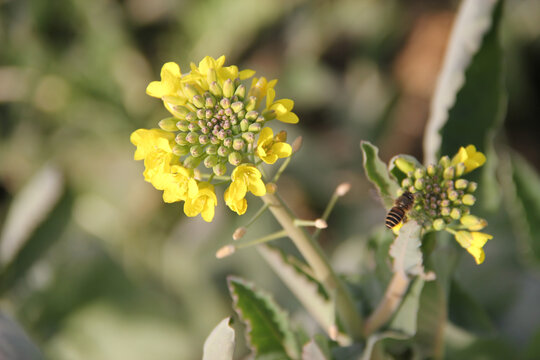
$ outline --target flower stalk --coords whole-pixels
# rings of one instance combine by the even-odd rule
[[[336,275],[329,262],[326,256],[316,241],[306,233],[304,229],[295,225],[295,218],[276,194],[267,194],[261,197],[264,203],[269,205],[269,209],[279,223],[301,253],[313,271],[316,278],[326,289],[330,294],[334,294],[337,314],[348,332],[353,339],[358,339],[362,338],[362,319],[351,295],[343,281]]]

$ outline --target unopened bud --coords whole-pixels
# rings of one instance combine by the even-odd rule
[[[459,209],[455,208],[453,208],[450,213],[450,217],[456,220],[458,220],[461,216],[461,211]]]
[[[441,157],[441,159],[439,161],[439,165],[440,165],[445,169],[451,165],[451,161],[449,157],[445,155],[446,156]]]
[[[181,120],[176,123],[177,130],[178,129],[184,132],[188,131],[189,121],[185,120]]]
[[[198,94],[194,96],[193,95],[192,102],[197,108],[204,108],[205,102],[204,98],[200,95]]]
[[[459,177],[463,175],[466,169],[466,167],[464,163],[461,162],[455,165],[456,171],[456,177]]]
[[[246,88],[244,84],[240,84],[236,89],[234,95],[241,99],[242,101],[245,97],[246,93]]]
[[[302,146],[303,140],[302,136],[298,136],[293,142],[291,146],[292,148],[292,153],[295,153],[299,151]]]
[[[250,111],[245,114],[245,118],[251,122],[254,122],[257,118],[259,114],[257,111]]]
[[[207,157],[204,160],[204,166],[207,168],[212,168],[216,165],[218,164],[219,160],[218,156],[212,155]]]
[[[433,225],[432,225],[435,230],[438,231],[443,230],[446,225],[446,224],[443,219],[438,218],[433,221]]]
[[[230,100],[227,98],[222,98],[220,101],[220,105],[222,109],[228,109],[230,106]]]
[[[178,133],[176,137],[175,138],[175,142],[180,145],[186,145],[190,143],[186,140],[186,133]]]
[[[229,98],[233,96],[235,90],[233,82],[230,78],[223,82],[223,96],[227,98]]]
[[[189,146],[187,146],[175,145],[172,149],[173,154],[177,156],[182,156],[187,155],[190,151],[190,150]]]
[[[401,157],[399,157],[395,159],[394,163],[399,170],[406,174],[415,170],[415,167],[413,163]]]
[[[238,227],[234,232],[232,236],[233,240],[236,240],[234,241],[241,239],[245,234],[247,230],[245,227]]]
[[[176,115],[174,116],[183,120],[190,111],[186,107],[179,105],[174,105],[170,107],[172,110],[173,115]]]
[[[236,249],[234,245],[230,244],[219,249],[216,253],[216,258],[220,259],[223,258],[227,257],[231,255],[235,252]]]
[[[243,132],[248,130],[248,129],[250,125],[249,121],[246,119],[244,119],[240,121],[240,128]]]
[[[446,180],[450,180],[454,179],[455,175],[455,168],[452,166],[448,166],[450,167],[446,167],[443,172],[443,178]]]
[[[266,192],[269,194],[274,194],[277,190],[277,185],[274,183],[267,183],[266,186]]]
[[[229,154],[228,159],[229,163],[234,166],[236,166],[240,164],[242,160],[242,156],[240,153],[236,152],[233,152]]]
[[[261,131],[262,125],[259,123],[253,123],[249,125],[247,130],[251,132],[257,133]]]
[[[328,227],[327,222],[323,219],[319,218],[315,220],[314,225],[316,228],[321,229],[326,229]]]
[[[335,191],[336,195],[340,197],[344,196],[345,195],[349,192],[351,188],[351,184],[349,182],[345,182],[340,184],[339,184]]]
[[[195,132],[191,132],[187,134],[185,138],[186,141],[191,144],[194,144],[198,142],[198,134]]]
[[[257,98],[254,96],[250,96],[245,106],[246,111],[251,112],[249,111],[254,111],[257,105]]]
[[[415,180],[414,185],[415,189],[419,190],[423,190],[425,186],[425,179],[421,178],[419,178]]]
[[[246,132],[242,134],[242,138],[248,143],[250,144],[254,142],[255,134],[251,132]]]
[[[219,84],[215,81],[214,81],[209,84],[209,89],[212,94],[217,97],[221,97],[223,94],[222,90]]]
[[[198,157],[188,156],[184,161],[183,163],[186,168],[190,169],[194,169],[199,165],[202,160],[202,157]]]
[[[472,193],[476,191],[478,184],[475,182],[471,182],[469,184],[468,183],[467,192]]]
[[[487,227],[487,221],[483,219],[477,217],[473,215],[463,215],[460,220],[461,224],[471,231],[477,231],[482,230],[486,225]]]
[[[199,95],[198,92],[194,86],[188,83],[185,83],[184,86],[184,94],[186,94],[188,98],[191,98],[191,100],[194,96]]]
[[[163,130],[171,132],[176,131],[178,130],[177,125],[176,127],[177,119],[173,117],[169,118],[163,119],[159,121],[158,126]]]
[[[425,177],[426,170],[423,168],[418,168],[414,170],[414,175],[415,179],[420,179],[424,177]]]
[[[215,98],[210,94],[206,93],[205,102],[205,107],[208,108],[214,108],[217,102]]]
[[[227,170],[226,165],[222,163],[215,165],[212,169],[215,175],[220,176],[225,175]]]
[[[437,170],[436,166],[432,164],[431,164],[426,167],[427,174],[431,177],[432,177],[436,174]]]
[[[232,146],[234,150],[241,151],[245,148],[245,141],[241,138],[235,138],[233,141],[233,142]]]
[[[459,179],[455,181],[455,188],[459,190],[463,190],[463,189],[467,188],[468,184],[468,181],[464,179]]]
[[[465,194],[462,198],[462,201],[464,205],[471,206],[475,204],[476,200],[476,199],[473,195],[469,194]]]
[[[231,104],[231,106],[232,110],[236,113],[238,113],[242,110],[244,109],[244,104],[242,102],[238,101]]]

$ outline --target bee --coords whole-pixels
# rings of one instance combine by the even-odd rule
[[[406,191],[394,201],[394,205],[388,212],[385,220],[385,224],[389,229],[393,228],[403,221],[407,213],[412,207],[415,199],[413,193]]]

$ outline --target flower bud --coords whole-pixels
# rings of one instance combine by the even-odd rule
[[[238,101],[231,104],[231,108],[235,113],[239,113],[240,111],[244,109],[244,104],[242,102]]]
[[[191,132],[187,134],[185,138],[188,143],[193,144],[197,143],[198,141],[198,134],[195,132]]]
[[[295,153],[299,151],[302,146],[303,140],[302,136],[298,136],[293,142],[291,146],[292,148],[292,153]]]
[[[233,254],[236,250],[235,246],[233,245],[226,245],[219,249],[216,253],[216,258],[220,259],[223,258],[227,257]]]
[[[257,119],[258,115],[259,115],[257,111],[250,111],[246,113],[245,118],[251,122],[253,122]]]
[[[394,162],[394,163],[399,170],[405,174],[409,174],[407,173],[412,172],[416,169],[413,163],[402,157],[397,157]]]
[[[245,227],[238,227],[234,232],[232,236],[233,240],[236,240],[234,241],[241,239],[245,234],[247,230]]]
[[[246,88],[244,84],[240,84],[236,89],[234,95],[238,97],[241,101],[242,100],[245,98],[246,92]]]
[[[458,192],[454,190],[449,190],[447,194],[449,200],[454,201],[458,199],[459,198],[459,194]]]
[[[236,166],[240,164],[242,160],[242,156],[240,153],[236,152],[233,152],[229,154],[228,159],[229,163],[234,166]]]
[[[443,169],[445,169],[451,165],[451,161],[449,157],[445,155],[446,156],[441,157],[441,159],[439,161],[439,165],[443,167]]]
[[[181,156],[187,155],[190,151],[190,150],[189,146],[187,146],[175,145],[172,149],[173,154],[180,157]]]
[[[230,100],[227,98],[222,98],[220,101],[220,105],[222,109],[228,109],[230,106]]]
[[[202,157],[198,157],[188,156],[184,161],[183,163],[186,168],[190,169],[194,169],[199,165],[202,160]]]
[[[240,123],[240,128],[243,132],[247,131],[250,125],[248,120],[247,119],[243,119]]]
[[[200,109],[200,108],[204,108],[205,102],[204,98],[200,95],[198,94],[192,97],[191,101],[196,107]]]
[[[483,219],[477,217],[473,215],[463,215],[460,220],[461,224],[467,228],[469,230],[473,231],[477,231],[482,230],[486,225],[487,227],[487,221]]]
[[[434,220],[432,225],[435,230],[438,231],[443,230],[446,226],[446,224],[444,220],[440,218]]]
[[[187,145],[189,143],[186,139],[187,134],[185,133],[178,133],[176,136],[175,141],[177,144],[182,145]]]
[[[469,194],[466,194],[462,197],[462,201],[464,205],[471,206],[475,204],[476,199],[473,195]]]
[[[344,196],[345,195],[349,192],[351,188],[351,184],[349,182],[345,182],[338,185],[338,186],[335,191],[335,194],[340,197]]]
[[[217,103],[216,99],[211,94],[207,93],[205,95],[205,107],[208,108],[214,108]]]
[[[229,155],[230,151],[227,147],[222,146],[218,146],[220,147],[217,150],[217,154],[222,157],[227,157]]]
[[[257,98],[254,96],[250,96],[248,100],[245,104],[245,110],[249,112],[254,110],[257,106]]]
[[[268,109],[266,109],[262,111],[262,114],[261,114],[265,121],[269,121],[275,119],[277,115],[276,114],[274,110]]]
[[[198,157],[205,153],[204,148],[203,146],[199,145],[194,145],[190,147],[190,152],[193,157]]]
[[[455,175],[455,168],[452,166],[448,166],[450,167],[446,167],[443,172],[443,178],[446,180],[450,180],[454,179]]]
[[[456,171],[456,177],[459,177],[463,175],[466,169],[466,167],[464,163],[460,162],[455,165]]]
[[[209,155],[213,155],[217,154],[217,150],[218,148],[217,146],[212,144],[213,145],[210,145],[205,148],[205,152]]]
[[[407,188],[411,186],[412,186],[412,182],[410,178],[405,178],[404,180],[403,178],[401,185],[403,188]]]
[[[419,178],[415,180],[414,185],[415,189],[419,190],[423,190],[425,186],[425,179],[421,178]]]
[[[176,123],[176,127],[181,131],[185,132],[188,131],[189,121],[185,120],[181,120]]]
[[[175,105],[170,107],[174,116],[181,119],[184,119],[186,116],[190,111],[190,110],[183,106],[179,105]]]
[[[277,190],[277,185],[274,183],[267,183],[265,187],[266,187],[266,192],[269,194],[274,194]]]
[[[212,169],[215,175],[220,176],[225,175],[227,171],[226,165],[222,163],[220,163],[216,165]]]
[[[459,190],[463,190],[467,188],[468,184],[468,181],[464,179],[459,179],[455,181],[455,188]]]
[[[450,214],[451,212],[449,207],[442,207],[440,210],[440,214],[443,216],[450,216]]]
[[[206,135],[200,135],[198,138],[199,143],[204,145],[205,143],[206,145],[209,141],[209,137]]]
[[[217,97],[221,97],[223,94],[222,90],[219,84],[215,81],[214,81],[209,84],[209,89],[212,94]]]
[[[458,220],[461,216],[461,211],[457,208],[453,208],[450,213],[450,217],[453,219]]]
[[[204,159],[204,166],[207,168],[212,168],[219,163],[219,158],[218,157],[214,155],[210,155]]]
[[[171,132],[174,132],[178,130],[176,126],[177,119],[173,117],[169,118],[163,119],[159,121],[158,126],[163,130]]]
[[[253,143],[254,141],[255,135],[251,132],[246,132],[242,134],[242,138],[249,144]]]
[[[241,151],[245,148],[245,141],[241,138],[236,138],[233,140],[233,144],[232,146],[234,150]]]
[[[190,122],[188,126],[188,130],[192,132],[195,132],[199,130],[200,128],[197,123],[198,122]]]
[[[418,168],[414,170],[414,175],[415,179],[420,179],[425,177],[426,172],[425,168]]]
[[[191,100],[194,96],[199,95],[199,94],[196,88],[192,85],[188,83],[184,83],[184,94],[186,94],[188,98],[191,98]]]
[[[223,95],[225,98],[229,98],[233,96],[235,90],[233,82],[233,81],[229,78],[223,82]]]
[[[435,176],[437,169],[435,165],[431,164],[427,166],[426,170],[428,175],[431,177]]]
[[[256,133],[260,132],[260,131],[262,127],[261,123],[252,123],[254,124],[250,124],[248,128],[248,131]]]
[[[467,189],[467,192],[472,193],[476,191],[478,184],[475,182],[469,182]]]

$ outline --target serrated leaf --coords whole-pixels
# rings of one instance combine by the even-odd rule
[[[297,359],[299,356],[299,350],[297,345],[286,314],[274,301],[269,295],[259,290],[256,290],[253,285],[238,277],[228,276],[228,282],[229,290],[233,300],[235,310],[247,327],[247,338],[249,345],[254,352],[257,359],[265,358],[280,359]]]
[[[267,262],[290,290],[302,304],[307,311],[311,314],[322,328],[327,332],[331,327],[335,325],[335,306],[322,286],[317,280],[308,274],[300,267],[296,265],[296,262],[292,256],[288,256],[278,249],[267,245],[257,247],[260,254],[265,258]]]
[[[69,190],[65,189],[48,215],[31,234],[24,242],[14,255],[10,256],[10,262],[0,271],[0,295],[14,285],[19,278],[25,275],[28,270],[34,265],[62,234],[69,223],[73,206],[73,196]]]
[[[22,329],[12,320],[3,314],[0,313],[0,359],[20,359],[35,360],[42,359],[39,349],[35,346]]]
[[[389,255],[393,258],[393,271],[411,275],[419,275],[423,274],[423,264],[422,253],[420,249],[421,243],[420,236],[421,226],[414,221],[407,221],[401,228],[398,235],[393,243],[390,247]]]
[[[232,360],[233,358],[235,343],[235,334],[234,329],[230,327],[230,317],[224,319],[214,328],[205,341],[203,349],[203,360]]]
[[[381,197],[385,207],[389,208],[393,206],[393,200],[397,193],[399,186],[395,179],[392,178],[385,163],[378,158],[378,148],[367,141],[362,141],[360,145],[363,153],[363,165],[367,176],[371,183],[375,185]]]
[[[415,336],[417,329],[417,319],[421,294],[424,284],[424,279],[417,277],[413,282],[390,323],[389,328],[402,333],[408,336]]]
[[[460,7],[454,26],[436,89],[432,100],[430,117],[427,124],[424,140],[425,163],[435,163],[439,155],[453,155],[461,145],[475,144],[483,152],[490,149],[494,130],[502,120],[505,109],[505,100],[502,67],[502,53],[499,42],[498,33],[502,10],[503,1],[491,0],[465,0]]]

